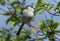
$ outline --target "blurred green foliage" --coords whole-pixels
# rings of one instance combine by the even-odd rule
[[[10,0],[10,1],[9,0],[0,0],[0,5],[7,7],[8,11],[5,11],[3,8],[0,8],[0,10],[4,11],[3,14],[0,14],[0,15],[11,16],[7,19],[6,24],[8,24],[10,22],[12,26],[15,26],[18,25],[23,22],[21,21],[21,15],[22,15],[24,9],[24,7],[26,4],[25,4],[26,0],[20,0],[20,1],[19,0]],[[58,27],[60,25],[60,22],[54,22],[53,19],[46,19],[47,20],[41,21],[38,23],[39,27],[42,33],[42,35],[41,34],[42,38],[38,38],[38,39],[36,39],[36,41],[44,41],[44,39],[47,39],[47,36],[50,41],[56,41],[56,39],[60,40],[56,37],[56,35],[60,35],[59,33],[60,33],[60,31],[59,30],[57,30]],[[7,29],[3,27],[2,29],[0,30],[0,41],[35,41],[35,40],[30,40],[31,39],[31,36],[30,37],[32,31],[25,31],[24,29],[23,31],[22,30],[20,36],[17,36],[13,34],[16,34],[16,31],[14,31],[14,28]],[[56,3],[57,5],[55,6],[55,4],[48,3],[47,1],[37,0],[37,2],[35,6],[35,12],[34,13],[36,12],[35,17],[38,12],[38,14],[43,14],[43,12],[47,11],[49,14],[56,15],[58,13],[60,14],[60,2]],[[55,11],[54,14],[49,11],[53,8],[53,10]],[[8,5],[6,6],[6,5]],[[56,38],[56,39],[55,38]]]

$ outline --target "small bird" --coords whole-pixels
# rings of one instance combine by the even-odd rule
[[[16,35],[19,35],[21,31],[22,27],[23,29],[24,24],[29,24],[32,19],[33,19],[34,15],[34,6],[32,5],[28,5],[28,7],[27,5],[23,11],[22,18],[22,23]]]
[[[33,5],[29,5],[23,10],[23,14],[22,19],[25,23],[28,23],[33,19],[34,15],[34,6]]]

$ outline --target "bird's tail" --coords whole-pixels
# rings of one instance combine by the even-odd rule
[[[16,35],[20,35],[20,33],[25,23],[23,22],[20,27],[16,34]]]

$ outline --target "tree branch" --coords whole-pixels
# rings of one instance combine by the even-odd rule
[[[55,15],[58,13],[54,13],[54,14],[50,12],[47,10],[48,13],[55,16],[60,16],[60,15]]]

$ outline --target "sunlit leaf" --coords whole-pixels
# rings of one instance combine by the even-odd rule
[[[12,15],[11,17],[7,19],[6,23],[7,25],[10,21],[11,23],[11,25],[14,26],[19,23],[20,23],[20,17]]]
[[[10,25],[15,26],[16,22],[15,23],[14,21],[10,23],[12,24]]]
[[[38,22],[39,25],[43,25],[45,23],[41,21],[42,22]]]
[[[54,6],[52,4],[49,4],[47,9],[49,10]]]
[[[42,30],[46,31],[48,27],[47,27],[45,22],[43,21],[42,21],[38,22],[38,23],[41,29],[44,29]]]
[[[43,5],[47,5],[49,3],[45,2],[42,2]]]
[[[15,21],[11,21],[11,25],[14,26],[16,26],[17,23],[18,25],[18,21],[17,20]]]
[[[58,30],[56,30],[55,33],[58,34],[60,33],[60,31]]]
[[[40,14],[44,12],[44,9],[43,8],[39,10],[38,13]]]
[[[51,4],[47,3],[49,2],[42,2],[42,4],[43,4],[46,9],[47,7],[47,10],[49,10],[55,5]]]
[[[17,7],[16,10],[16,11],[20,13],[21,11],[21,7]]]
[[[53,7],[53,4],[50,4],[46,2],[43,2],[39,3],[39,7],[38,5],[36,12],[40,13],[39,14],[43,13],[46,9],[49,10]]]
[[[59,12],[59,8],[55,8],[55,10],[54,8],[55,12],[59,13],[57,12]]]
[[[42,7],[39,8],[34,11],[40,14],[42,14],[44,12],[44,8]]]
[[[11,25],[13,26],[17,26],[15,25],[20,23],[20,18],[16,16],[14,17],[13,15],[11,18]]]

